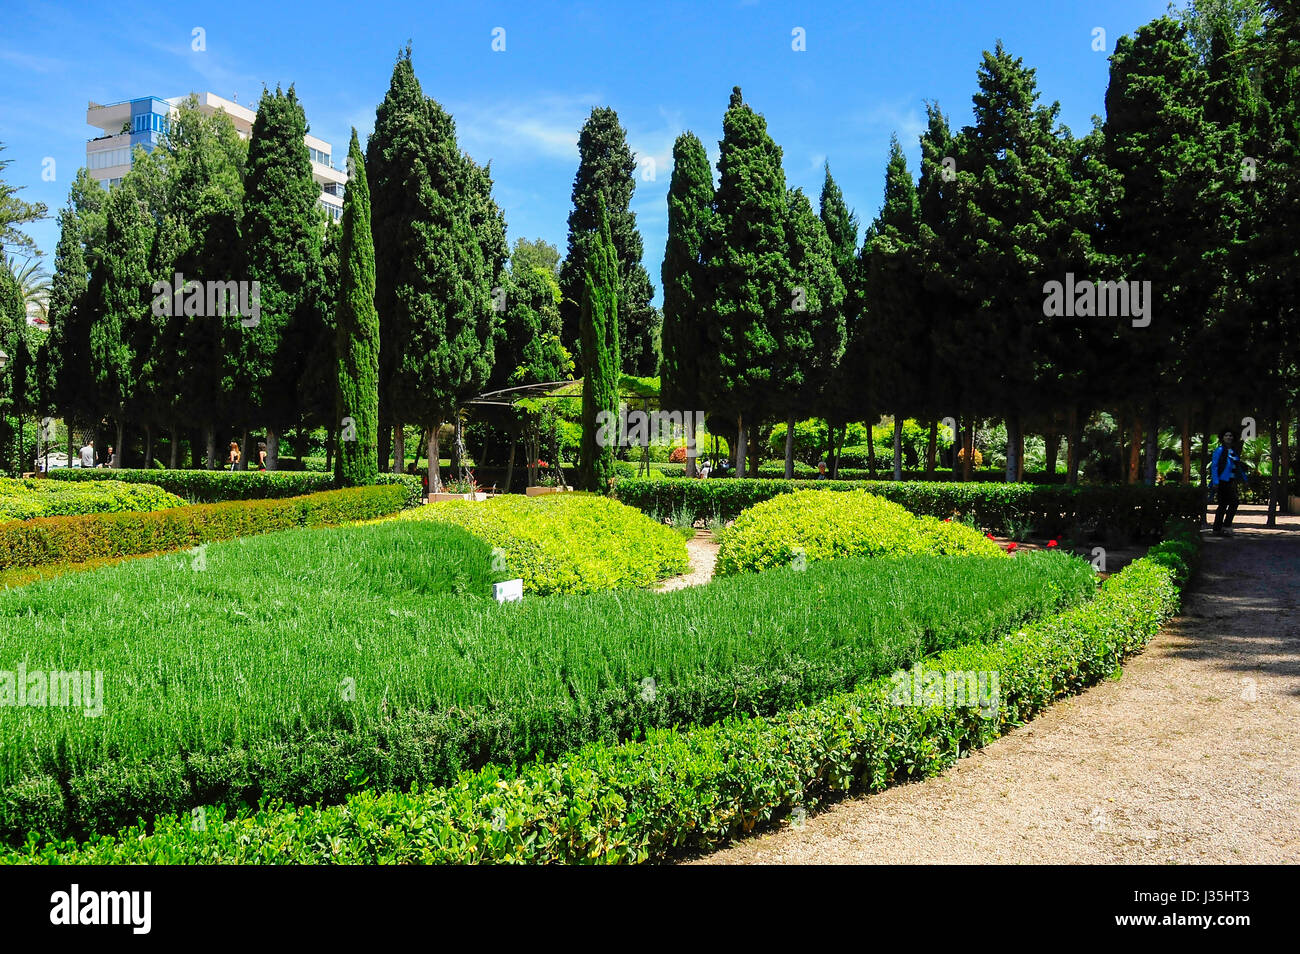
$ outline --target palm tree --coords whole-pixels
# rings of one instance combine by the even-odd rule
[[[20,265],[17,258],[6,256],[5,265],[18,284],[28,319],[37,318],[44,322],[48,320],[48,304],[51,287],[51,277],[45,270],[38,255],[28,258]]]

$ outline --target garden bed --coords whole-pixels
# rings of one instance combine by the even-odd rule
[[[460,777],[451,787],[409,792],[362,792],[340,807],[311,810],[270,809],[225,820],[213,811],[197,832],[188,814],[160,820],[152,832],[140,827],[85,845],[32,842],[0,860],[72,863],[439,863],[518,862],[625,863],[664,859],[711,848],[780,819],[793,810],[809,811],[836,797],[935,774],[1060,699],[1113,674],[1126,656],[1142,649],[1174,611],[1197,551],[1194,537],[1160,545],[1105,583],[1096,600],[1016,630],[1001,640],[951,649],[926,662],[929,671],[996,672],[1001,676],[998,709],[991,718],[971,707],[936,704],[898,706],[890,679],[873,680],[808,707],[769,718],[736,719],[701,728],[652,730],[643,742],[592,745],[560,760],[530,764],[515,778],[491,769]]]
[[[492,763],[507,767],[560,755],[596,740],[613,744],[657,728],[707,724],[740,715],[769,715],[813,702],[948,647],[991,640],[1025,623],[1089,599],[1096,587],[1088,565],[1053,554],[1034,559],[923,557],[847,559],[735,578],[665,594],[634,590],[497,604],[491,599],[492,553],[487,543],[443,522],[395,521],[340,529],[295,531],[209,545],[200,568],[189,553],[127,563],[0,593],[0,660],[24,660],[28,671],[102,671],[103,715],[88,719],[73,708],[13,708],[0,724],[0,831],[6,839],[108,831],[139,818],[213,804],[253,804],[269,796],[294,803],[335,802],[367,785],[395,788],[451,782],[462,771]]]

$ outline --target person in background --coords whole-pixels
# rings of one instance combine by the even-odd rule
[[[265,442],[258,442],[258,458],[259,464],[258,471],[266,471],[267,445]]]
[[[1239,485],[1246,482],[1246,469],[1236,447],[1236,432],[1226,428],[1220,435],[1220,445],[1212,455],[1210,470],[1210,486],[1218,503],[1213,526],[1213,534],[1233,536],[1232,524],[1239,502]]]
[[[95,468],[94,440],[90,438],[80,450],[80,464],[82,468]]]
[[[118,467],[117,455],[113,446],[109,444],[107,451],[107,461],[100,466],[110,468],[114,468]]]
[[[703,479],[707,479],[710,475],[712,468],[710,461],[706,458],[698,469],[697,474],[698,478]]]
[[[241,456],[238,443],[231,440],[228,455],[228,461],[230,472],[237,471]]]
[[[825,480],[829,479],[826,460],[819,460],[817,467],[817,471],[816,480]]]

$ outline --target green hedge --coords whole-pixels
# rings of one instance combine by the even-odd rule
[[[1004,556],[1002,548],[979,532],[960,523],[939,521],[936,517],[917,516],[897,504],[871,493],[809,490],[780,495],[743,512],[722,535],[715,572],[722,576],[788,565],[799,555],[807,563],[844,557],[918,553]]]
[[[186,506],[142,513],[100,513],[81,516],[41,518],[0,524],[0,571],[20,567],[79,563],[84,561],[184,549],[203,543],[304,526],[324,526],[381,517],[395,512],[408,505],[409,491],[404,485],[389,485],[336,490],[279,500],[254,500]]]
[[[286,810],[274,806],[227,821],[211,811],[199,827],[188,814],[159,821],[150,833],[143,825],[87,844],[29,842],[23,849],[0,855],[0,861],[77,864],[176,863],[636,863],[707,850],[781,819],[793,810],[811,811],[845,793],[878,791],[892,784],[932,776],[1048,707],[1114,673],[1126,656],[1143,649],[1177,608],[1179,587],[1187,578],[1196,543],[1162,544],[1106,581],[1096,600],[1021,629],[999,641],[950,649],[925,663],[931,672],[997,672],[999,695],[996,716],[986,719],[977,708],[930,704],[915,707],[895,704],[891,679],[876,680],[810,707],[769,718],[735,719],[699,729],[653,731],[641,742],[590,746],[555,762],[530,764],[515,778],[490,769],[463,776],[451,787],[409,792],[361,793],[337,808]]]
[[[460,525],[492,546],[502,548],[509,571],[523,580],[524,590],[536,594],[587,593],[623,587],[644,587],[687,570],[689,563],[684,539],[674,530],[653,521],[641,512],[604,496],[567,492],[534,497],[503,495],[484,501],[451,501],[434,503],[402,515],[402,520],[439,521]]]
[[[797,490],[863,490],[900,504],[913,513],[937,517],[968,516],[990,533],[1007,533],[1012,522],[1029,523],[1038,534],[1063,535],[1075,529],[1106,531],[1141,539],[1159,538],[1171,521],[1200,521],[1205,501],[1198,488],[1130,486],[1104,487],[1071,487],[1058,485],[868,481],[800,481],[744,479],[669,480],[619,479],[615,482],[615,497],[648,513],[684,513],[692,519],[731,518],[761,502]]]
[[[194,503],[209,503],[240,500],[288,498],[328,490],[334,487],[332,474],[300,471],[223,471],[147,469],[91,470],[76,468],[62,468],[49,471],[49,479],[66,482],[103,480],[108,474],[114,480],[130,483],[150,483]],[[419,477],[405,474],[380,474],[377,481],[379,485],[397,484],[407,488],[408,500],[412,505],[420,501],[422,483]]]
[[[54,516],[67,516],[106,512],[142,512],[184,506],[185,501],[153,484],[136,484],[104,479],[88,483],[71,483],[38,479],[18,480],[0,477],[0,522]]]

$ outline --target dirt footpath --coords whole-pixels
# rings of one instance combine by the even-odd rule
[[[1058,703],[1027,726],[977,752],[938,777],[836,805],[803,823],[741,842],[695,863],[1300,863],[1300,517],[1283,517],[1274,531],[1264,528],[1263,507],[1242,507],[1235,538],[1207,537],[1201,574],[1182,611],[1142,655],[1130,659],[1120,678]]]

